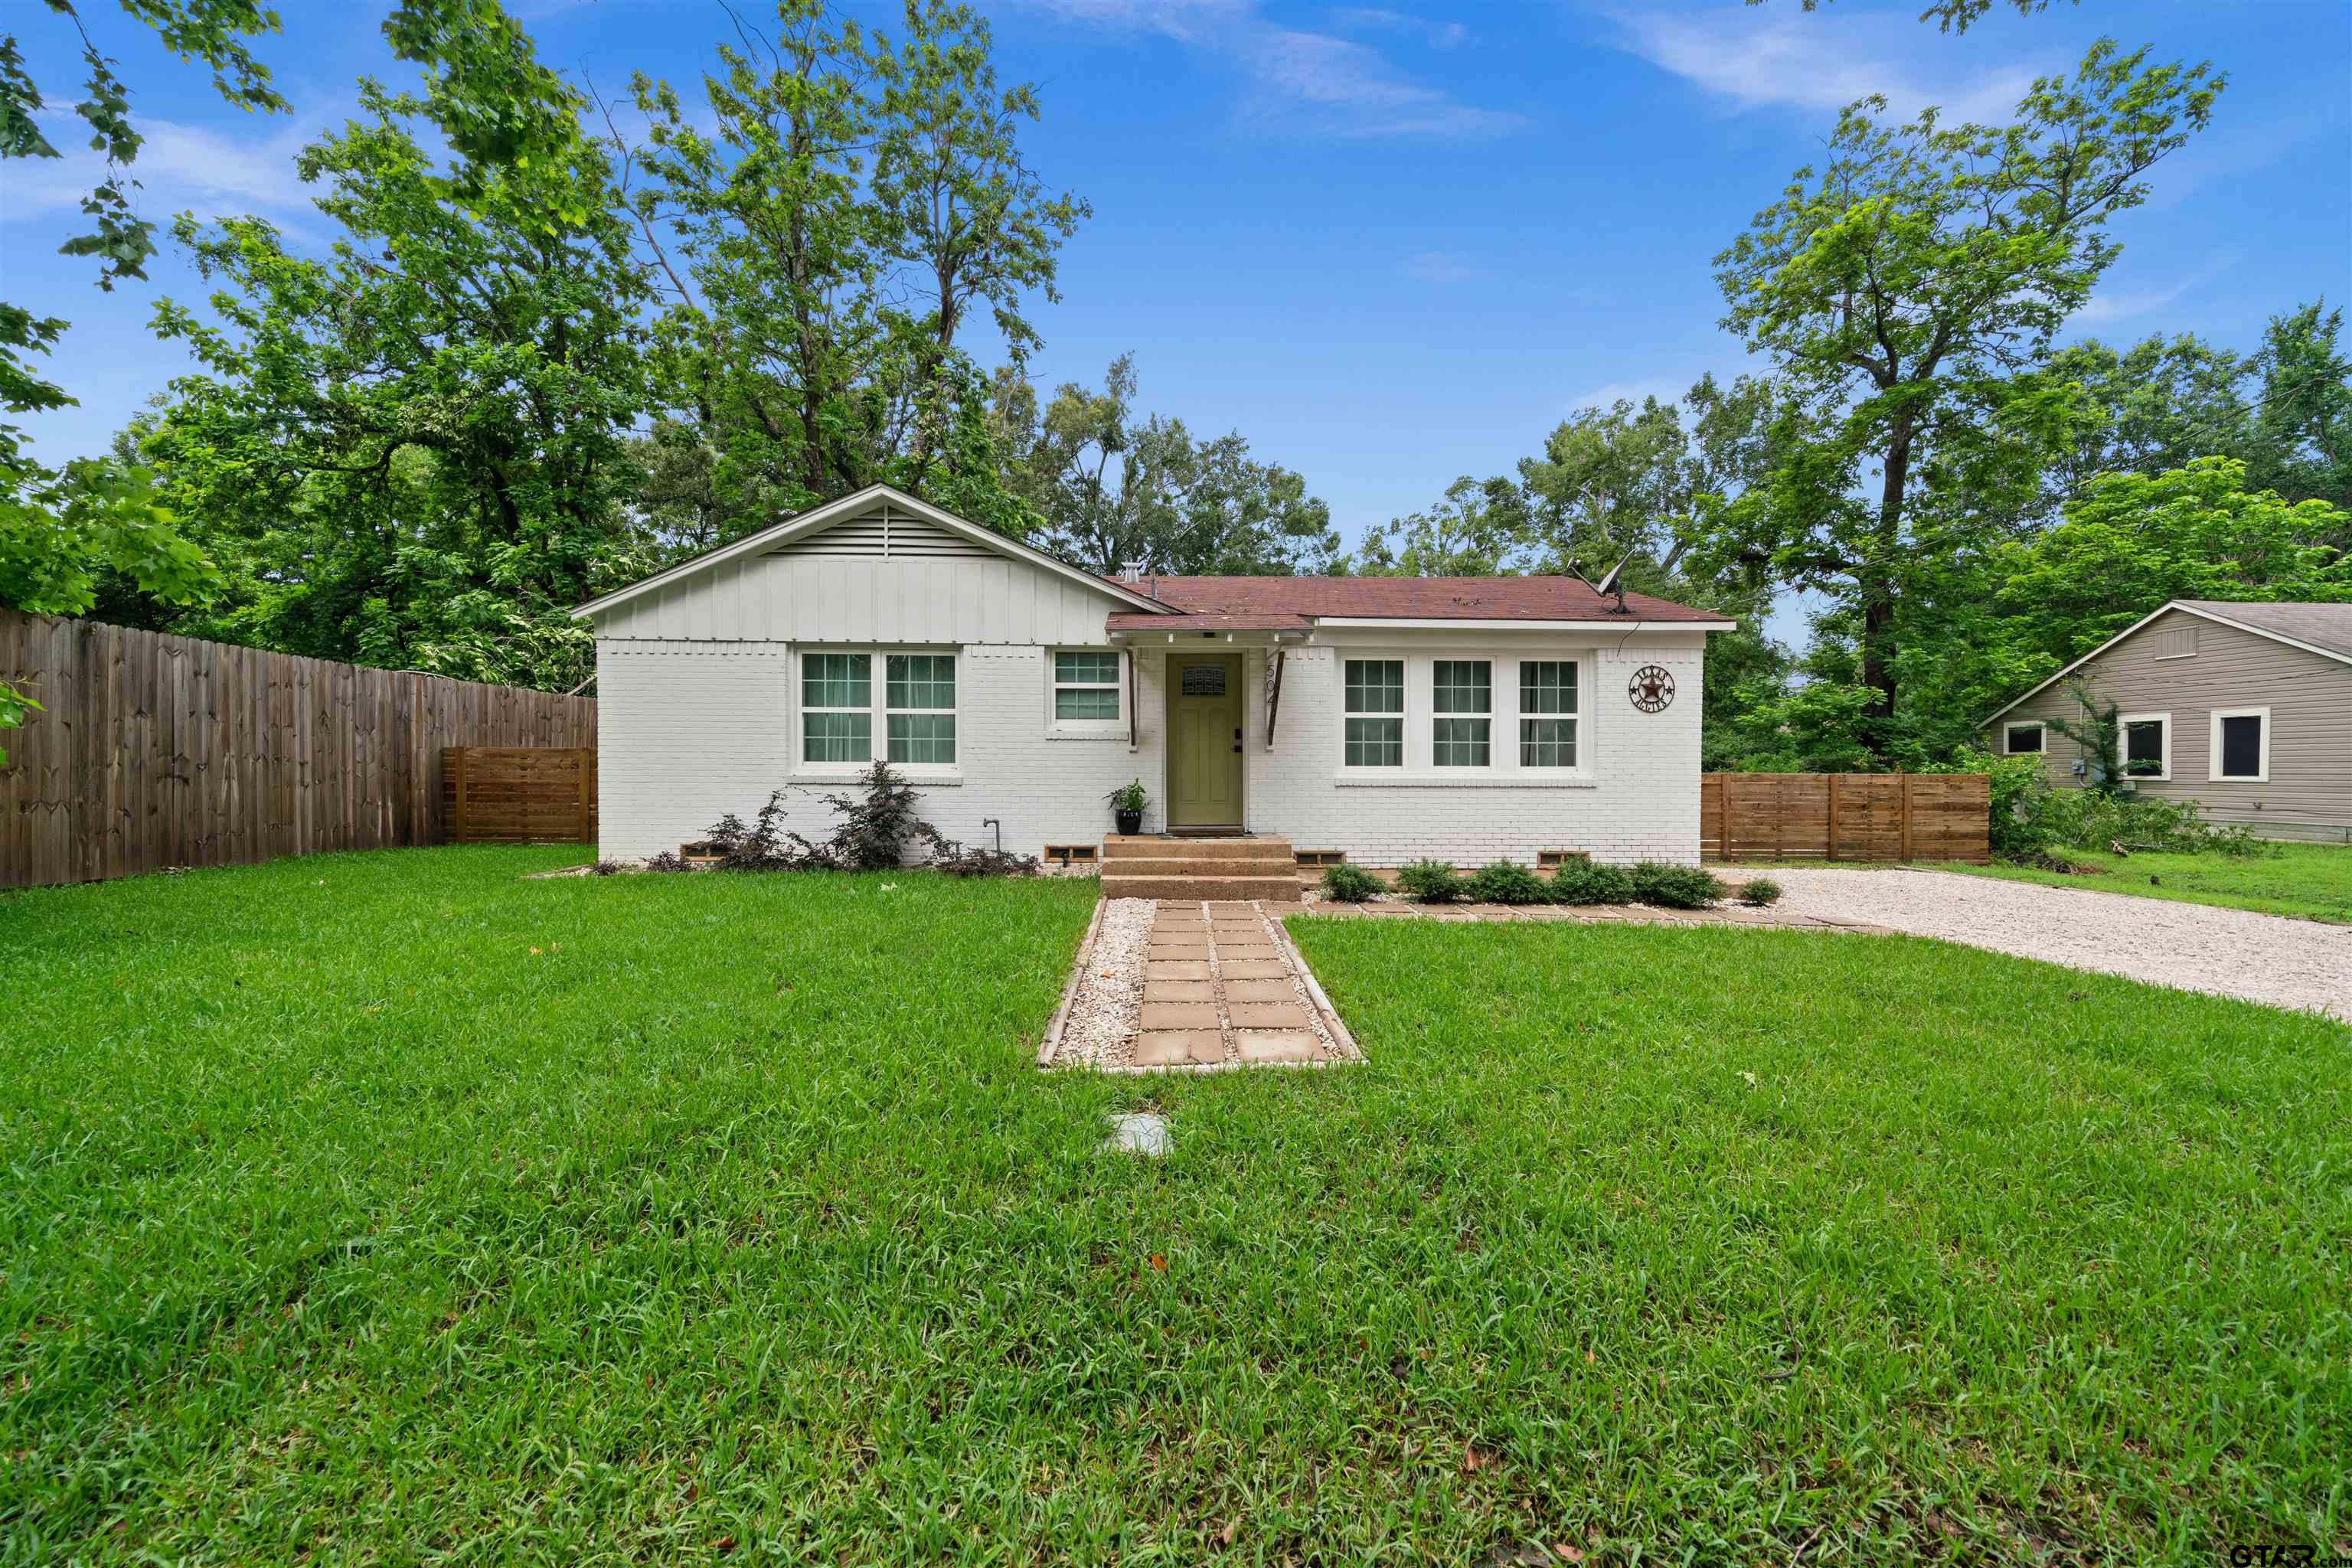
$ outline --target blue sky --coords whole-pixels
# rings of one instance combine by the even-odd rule
[[[1111,356],[1135,353],[1144,406],[1182,416],[1202,434],[1240,428],[1261,455],[1304,472],[1348,536],[1435,500],[1456,475],[1505,471],[1580,405],[1681,390],[1701,372],[1746,368],[1741,347],[1720,331],[1711,258],[1818,149],[1841,104],[1867,91],[1993,117],[2033,74],[2067,68],[2103,30],[2169,57],[2212,60],[2231,77],[2210,131],[2154,174],[2152,202],[2116,224],[2126,248],[2078,328],[2116,341],[2184,331],[2250,347],[2268,315],[2315,297],[2352,298],[2352,8],[2339,0],[2093,0],[2025,18],[2004,7],[1960,37],[1913,21],[1917,5],[1842,0],[1809,15],[1792,0],[1673,5],[1284,5],[1249,0],[1009,0],[992,5],[1002,74],[1039,83],[1045,114],[1030,141],[1035,167],[1096,209],[1063,255],[1061,303],[1037,305],[1039,384],[1097,380]],[[260,44],[296,110],[264,120],[229,110],[101,0],[92,0],[92,31],[121,58],[152,139],[139,166],[147,214],[258,212],[303,231],[307,205],[291,166],[296,148],[349,111],[358,72],[402,78],[376,33],[377,7],[331,0],[278,0],[287,31]],[[89,170],[80,159],[8,166],[0,197],[0,296],[74,321],[56,367],[83,406],[26,421],[46,457],[95,449],[187,362],[145,330],[156,297],[202,295],[176,256],[159,257],[152,285],[98,294],[86,264],[53,256]],[[636,68],[689,85],[728,25],[715,0],[541,0],[518,5],[549,62],[614,92]],[[69,35],[26,0],[9,0],[14,23],[56,103],[72,100]]]

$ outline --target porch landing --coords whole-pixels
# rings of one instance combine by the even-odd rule
[[[1271,900],[1288,904],[1298,900],[1302,885],[1293,846],[1286,838],[1250,835],[1202,837],[1188,833],[1183,837],[1168,835],[1110,836],[1103,841],[1101,854],[1101,894],[1103,898],[1231,901]]]

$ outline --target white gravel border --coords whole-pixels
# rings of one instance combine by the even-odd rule
[[[1158,901],[1145,898],[1098,900],[1093,924],[1080,947],[1061,1008],[1040,1047],[1040,1066],[1075,1065],[1109,1068],[1126,1065],[1138,1026],[1145,971],[1145,957]]]
[[[1773,868],[1765,873],[1785,889],[1777,912],[1860,921],[2068,966],[2352,1021],[2352,928],[2214,906],[1933,870]]]

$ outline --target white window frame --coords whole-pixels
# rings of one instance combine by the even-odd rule
[[[1582,772],[1585,752],[1587,689],[1583,659],[1514,653],[1508,657],[1513,712],[1509,738],[1513,768],[1544,776],[1571,776]],[[1524,692],[1523,667],[1531,663],[1562,664],[1570,667],[1575,706],[1566,713],[1529,713],[1520,707]],[[1530,764],[1520,758],[1526,742],[1521,739],[1524,724],[1530,720],[1567,720],[1570,725],[1570,747],[1579,761],[1568,765]]]
[[[1394,650],[1342,647],[1338,650],[1334,663],[1337,679],[1338,753],[1339,771],[1349,777],[1394,778],[1409,773],[1413,766],[1412,709],[1412,661],[1409,655]],[[1388,712],[1352,712],[1347,709],[1348,665],[1352,662],[1395,663],[1399,668],[1401,706],[1391,714]],[[1394,717],[1399,729],[1399,761],[1397,765],[1348,763],[1348,725],[1349,719],[1383,719]]]
[[[1125,650],[1097,647],[1061,646],[1044,649],[1045,722],[1048,738],[1084,740],[1125,739],[1129,731],[1129,661],[1134,655]],[[1118,717],[1108,720],[1070,720],[1058,717],[1057,694],[1060,689],[1101,689],[1102,683],[1094,681],[1065,683],[1058,679],[1058,656],[1064,654],[1109,655],[1115,661],[1114,679],[1110,685],[1119,706]]]
[[[1493,642],[1412,646],[1343,643],[1331,645],[1329,740],[1333,784],[1349,786],[1595,788],[1597,747],[1607,708],[1596,688],[1597,649],[1582,644],[1559,648],[1532,640],[1499,639]],[[1519,706],[1518,664],[1526,660],[1575,665],[1578,699],[1576,720],[1577,764],[1573,767],[1520,767],[1518,737]],[[1399,661],[1403,667],[1405,701],[1402,725],[1403,759],[1402,766],[1349,765],[1346,760],[1346,665],[1352,660]],[[1490,666],[1488,762],[1486,766],[1434,766],[1434,664],[1441,660],[1473,660]]]
[[[902,710],[898,711],[950,714],[954,718],[958,763],[952,764],[889,763],[891,769],[912,783],[959,784],[962,778],[961,762],[970,741],[965,705],[970,662],[961,646],[917,645],[812,645],[796,647],[790,681],[792,778],[794,782],[832,784],[853,781],[869,769],[873,761],[888,761],[888,658],[894,656],[944,657],[953,659],[956,701],[952,710]],[[869,660],[869,761],[866,763],[817,762],[805,758],[807,709],[804,702],[807,659],[826,655],[863,655]],[[816,712],[856,710],[819,708]]]
[[[2216,783],[2265,784],[2269,782],[2273,729],[2271,707],[2263,706],[2212,710],[2210,715],[2209,743],[2209,779]],[[2262,722],[2262,735],[2259,757],[2259,772],[2253,775],[2226,774],[2222,772],[2222,721],[2230,718],[2258,718]]]
[[[2049,755],[2049,726],[2043,720],[2007,721],[2003,729],[2003,755]],[[2042,745],[2032,751],[2022,751],[2013,746],[2012,738],[2015,731],[2028,729],[2042,731]]]
[[[2168,782],[2172,778],[2173,732],[2172,717],[2169,711],[2122,713],[2117,715],[2117,740],[2124,781]],[[2132,772],[2128,749],[2128,727],[2133,723],[2155,722],[2161,726],[2160,759],[2158,771],[2152,773]]]
[[[1428,771],[1446,776],[1483,776],[1497,770],[1496,731],[1498,703],[1495,667],[1500,661],[1492,655],[1433,653],[1423,672],[1423,689],[1427,693],[1427,726],[1424,752]],[[1442,663],[1485,665],[1487,709],[1479,711],[1438,713],[1436,703],[1436,666]],[[1436,758],[1436,725],[1446,721],[1486,723],[1486,761],[1477,763],[1440,763]],[[1516,761],[1516,711],[1511,725],[1514,764]],[[1411,709],[1412,672],[1408,671],[1406,706]],[[1513,700],[1516,709],[1516,686]]]

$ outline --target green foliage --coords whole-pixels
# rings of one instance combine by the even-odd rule
[[[2206,123],[2221,85],[2205,66],[2155,65],[2103,39],[2072,77],[2036,79],[2005,128],[1945,123],[1932,109],[1906,125],[1883,124],[1884,100],[1864,99],[1840,116],[1821,174],[1807,168],[1717,260],[1728,328],[1774,362],[1790,399],[1777,420],[1768,476],[1713,517],[1695,555],[1700,571],[1745,570],[1830,597],[1853,642],[1856,683],[1872,693],[1861,739],[1879,755],[1896,745],[1906,608],[1922,583],[1948,574],[1997,541],[2001,520],[2027,505],[2080,416],[2082,388],[2050,377],[2041,364],[2064,319],[2082,305],[2117,252],[2104,226],[2146,197],[2145,173]]]
[[[1148,805],[1148,795],[1139,778],[1131,780],[1129,784],[1117,788],[1108,797],[1115,810],[1140,813]]]
[[[1355,903],[1369,901],[1386,890],[1380,879],[1360,867],[1342,862],[1327,868],[1319,884],[1323,896],[1335,901]]]
[[[1629,870],[1634,901],[1664,908],[1689,910],[1710,908],[1727,897],[1728,890],[1720,879],[1702,868],[1662,861],[1649,860],[1635,863]]]
[[[1472,901],[1512,905],[1538,904],[1551,901],[1551,887],[1528,867],[1506,859],[1497,859],[1470,875],[1463,884],[1463,894]]]
[[[1423,903],[1441,903],[1453,901],[1463,896],[1463,880],[1450,863],[1424,858],[1410,863],[1400,868],[1396,879],[1397,889],[1409,900]]]
[[[2052,845],[2096,852],[2115,848],[2187,854],[2215,854],[2234,858],[2260,857],[2271,852],[2271,847],[2242,826],[2207,824],[2195,802],[2141,795],[2108,795],[2087,789],[2052,790],[2041,821]]]
[[[2057,793],[2048,784],[2042,755],[1997,756],[1982,753],[1963,754],[1958,764],[1966,771],[1985,772],[1989,782],[1989,851],[1995,859],[2018,860],[2046,853],[2059,843],[2052,798]]]
[[[1339,552],[1326,504],[1307,493],[1303,479],[1280,466],[1257,461],[1238,431],[1208,441],[1195,439],[1182,422],[1154,416],[1139,422],[1132,404],[1137,385],[1130,355],[1112,362],[1100,392],[1066,382],[1041,412],[1034,391],[1013,366],[996,377],[992,416],[1012,486],[1045,521],[1034,543],[1089,570],[1108,575],[1132,562],[1150,572],[1181,574],[1283,575],[1328,569]]]
[[[1737,893],[1741,903],[1751,908],[1766,908],[1777,902],[1783,895],[1783,889],[1777,882],[1766,878],[1753,878],[1739,883]]]
[[[1634,900],[1634,888],[1630,875],[1620,867],[1600,863],[1578,855],[1564,858],[1554,870],[1549,888],[1551,901],[1564,905],[1595,906],[1628,904]]]

